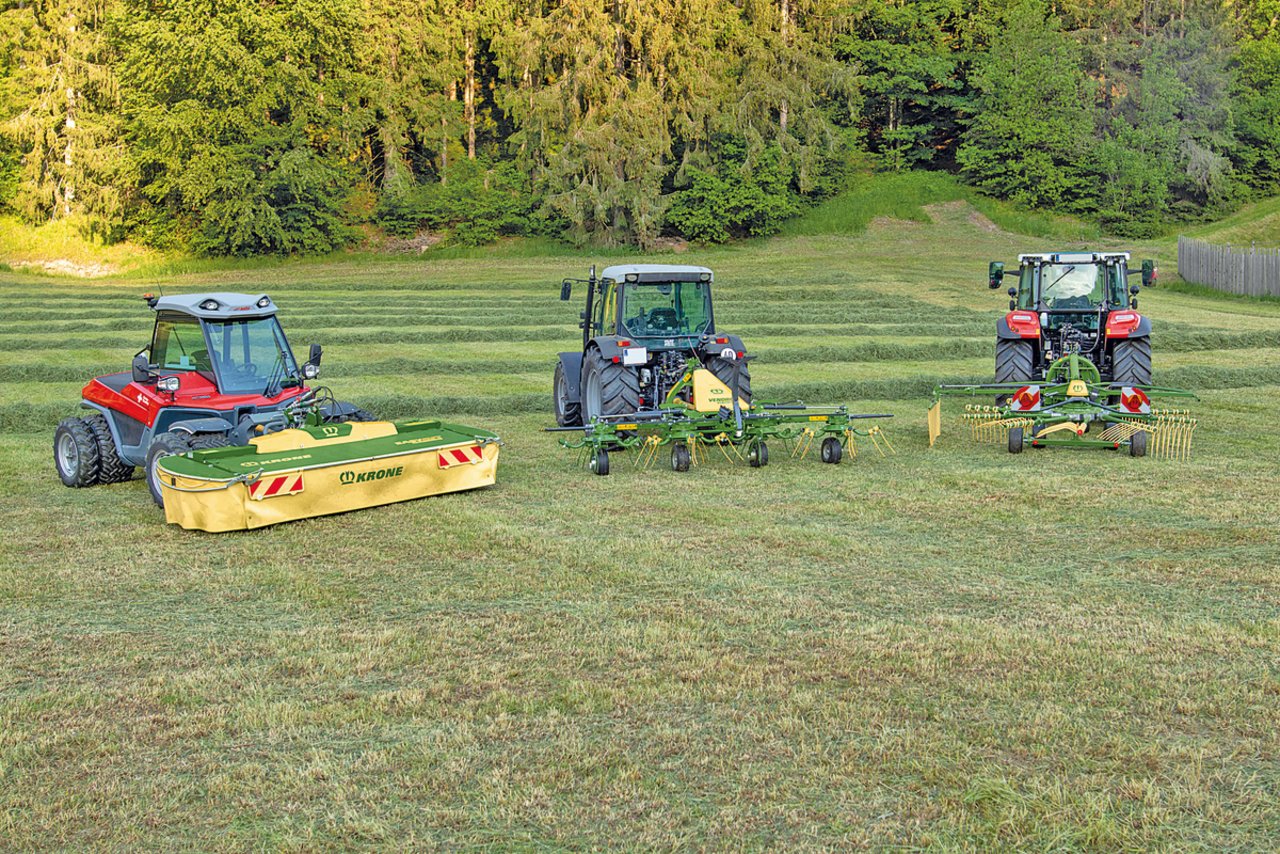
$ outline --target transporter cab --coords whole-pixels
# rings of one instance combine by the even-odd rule
[[[94,411],[89,416],[63,419],[54,435],[54,458],[59,477],[67,487],[84,487],[130,480],[136,466],[144,467],[152,497],[162,506],[163,496],[154,472],[161,457],[222,446],[247,444],[251,438],[292,426],[305,413],[317,408],[326,422],[372,420],[371,414],[308,388],[306,382],[318,376],[322,348],[312,344],[307,363],[298,365],[276,316],[277,306],[265,294],[210,293],[146,298],[156,316],[151,343],[134,357],[131,371],[93,378],[82,390],[82,406]]]

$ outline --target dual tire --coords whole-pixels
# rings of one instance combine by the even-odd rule
[[[67,487],[83,488],[100,484],[112,484],[130,480],[135,468],[120,458],[105,417],[98,412],[82,418],[72,417],[63,419],[55,430],[54,445],[54,463],[60,479]]]

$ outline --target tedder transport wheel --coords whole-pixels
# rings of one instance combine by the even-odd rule
[[[97,442],[99,457],[99,484],[113,484],[131,480],[135,467],[120,458],[106,418],[100,413],[95,413],[84,418],[93,433]]]
[[[100,470],[100,459],[97,440],[91,428],[84,418],[71,417],[62,420],[54,432],[54,461],[59,476],[65,486],[79,488],[92,486],[99,482]]]
[[[1024,439],[1023,428],[1019,427],[1014,427],[1009,430],[1008,435],[1008,449],[1010,454],[1018,454],[1022,452],[1024,447]]]
[[[691,464],[691,453],[687,445],[682,443],[677,443],[672,445],[671,460],[671,465],[673,470],[677,472],[687,472]]]
[[[557,425],[561,427],[578,426],[582,424],[582,414],[581,403],[570,400],[568,379],[564,371],[563,363],[558,361],[553,375],[553,406]]]
[[[1034,351],[1034,346],[1032,342],[1020,340],[998,339],[996,346],[995,369],[995,383],[1029,382],[1032,378]],[[997,395],[996,400],[997,405],[1004,405],[1010,395]]]
[[[1147,437],[1148,435],[1146,431],[1138,431],[1130,437],[1129,452],[1132,457],[1145,457],[1147,449]]]
[[[843,454],[843,449],[839,439],[832,437],[828,437],[823,440],[821,447],[821,459],[823,463],[834,464],[840,464]]]
[[[160,459],[167,456],[186,453],[194,448],[187,434],[175,432],[164,432],[154,438],[147,451],[145,472],[147,484],[155,503],[160,507],[164,506],[163,495],[158,478],[158,464]]]
[[[1112,382],[1128,385],[1146,386],[1151,384],[1152,377],[1151,345],[1148,336],[1118,341],[1114,347],[1112,357]]]
[[[609,474],[609,456],[606,450],[600,448],[592,457],[589,463],[590,470],[596,475],[605,476]]]
[[[738,371],[738,380],[739,384],[738,395],[749,407],[752,400],[751,379],[747,363],[728,360],[719,356],[715,356],[707,361],[706,368],[731,390],[733,386],[735,367]]]
[[[640,406],[639,377],[634,369],[604,359],[599,350],[594,347],[588,350],[584,359],[584,374],[582,394],[582,413],[587,422],[601,416],[629,415],[638,411]]]
[[[762,467],[768,464],[769,457],[767,444],[763,441],[758,441],[751,446],[748,451],[748,461],[751,467]]]

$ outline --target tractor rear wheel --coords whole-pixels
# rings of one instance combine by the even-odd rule
[[[94,413],[84,419],[93,433],[97,442],[99,457],[99,484],[113,484],[131,480],[135,467],[120,458],[106,418],[102,413]]]
[[[97,440],[86,419],[71,417],[62,420],[56,429],[54,439],[54,456],[55,466],[62,482],[68,487],[81,488],[92,486],[99,482],[100,470],[100,459]]]
[[[187,453],[194,448],[188,434],[170,431],[159,434],[152,441],[147,451],[145,472],[148,488],[156,505],[164,507],[163,494],[159,480],[158,466],[160,459],[167,456]]]
[[[605,359],[597,348],[588,349],[584,362],[584,377],[582,393],[582,412],[586,423],[597,417],[628,415],[637,412],[640,407],[639,375],[631,368]]]
[[[1034,364],[1034,343],[1030,341],[1009,339],[998,339],[996,344],[995,367],[995,383],[1026,383],[1031,381]],[[1005,405],[1010,395],[997,395],[996,400],[997,405]]]
[[[750,406],[752,399],[750,371],[746,362],[732,361],[719,356],[714,356],[707,361],[706,368],[732,391],[733,388],[735,369],[738,373],[738,396]]]
[[[1149,386],[1152,380],[1152,359],[1150,339],[1146,336],[1118,341],[1115,345],[1112,354],[1112,382],[1126,385]]]
[[[574,401],[570,399],[569,383],[562,362],[557,361],[553,377],[553,406],[557,425],[563,427],[578,426],[582,424],[582,409],[580,401]]]
[[[1132,457],[1145,457],[1147,450],[1147,437],[1148,435],[1146,431],[1137,431],[1130,437],[1129,452]]]

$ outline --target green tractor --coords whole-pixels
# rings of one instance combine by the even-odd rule
[[[553,398],[556,423],[561,427],[583,426],[602,418],[625,416],[658,408],[686,376],[691,358],[735,392],[744,407],[751,405],[751,384],[745,348],[740,337],[716,331],[712,299],[713,272],[705,267],[671,265],[631,264],[608,266],[598,278],[593,266],[588,279],[564,279],[560,300],[570,300],[574,283],[587,284],[586,305],[580,316],[582,350],[560,353],[554,372]]]
[[[1128,277],[1139,271],[1128,270],[1129,253],[1066,253],[1026,254],[1019,256],[1018,286],[1009,288],[1009,312],[997,321],[995,383],[1030,383],[1044,381],[1049,367],[1070,352],[1084,357],[1097,368],[1103,382],[1147,387],[1152,382],[1151,321],[1137,312],[1138,286],[1128,286]],[[998,289],[1005,275],[1003,262],[990,262],[988,287]],[[1157,273],[1154,262],[1147,259],[1141,265],[1142,286],[1154,286]]]

